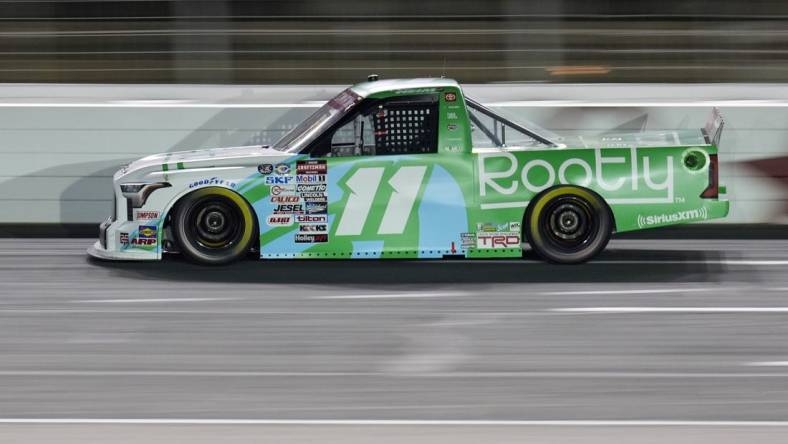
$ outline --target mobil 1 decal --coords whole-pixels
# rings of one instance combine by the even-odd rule
[[[296,162],[295,192],[302,205],[303,210],[300,217],[296,219],[298,227],[294,240],[297,243],[328,243],[328,227],[327,223],[328,205],[327,182],[328,166],[326,160],[314,159],[300,160]]]

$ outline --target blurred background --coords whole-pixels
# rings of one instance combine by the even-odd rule
[[[520,443],[698,443],[785,442],[788,413],[788,227],[788,1],[696,0],[547,0],[93,1],[0,0],[0,442],[121,443],[375,442]],[[106,263],[86,260],[85,248],[95,240],[98,223],[112,211],[112,174],[129,161],[155,153],[222,146],[272,143],[334,94],[374,73],[386,78],[446,75],[462,82],[465,94],[515,117],[526,118],[565,136],[701,128],[715,105],[726,119],[720,147],[721,177],[732,203],[730,218],[644,234],[644,238],[614,239],[599,260],[567,269],[526,258],[507,261],[290,261],[244,262],[221,268],[197,267],[174,257],[155,263]]]
[[[0,82],[270,84],[344,84],[357,82],[373,71],[388,77],[449,76],[465,83],[510,82],[778,82],[788,79],[788,3],[779,0],[748,2],[736,0],[605,1],[565,0],[535,2],[512,0],[285,1],[281,0],[239,1],[207,0],[161,1],[157,0],[77,1],[3,0],[0,4]]]

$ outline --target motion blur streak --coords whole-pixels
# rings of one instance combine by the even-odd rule
[[[788,79],[788,5],[784,2],[742,2],[737,0],[656,2],[589,2],[582,0],[527,2],[512,0],[473,1],[469,0],[439,1],[399,0],[395,2],[343,1],[165,1],[41,1],[9,0],[0,3],[0,82],[183,83],[260,83],[352,84],[373,71],[389,76],[409,77],[446,75],[464,82],[737,82],[781,82]]]

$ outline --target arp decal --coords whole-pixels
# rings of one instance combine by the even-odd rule
[[[293,214],[275,214],[267,216],[267,225],[274,227],[285,226],[291,226],[293,223]]]

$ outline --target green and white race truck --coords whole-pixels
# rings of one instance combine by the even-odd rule
[[[252,253],[264,259],[307,258],[480,258],[521,257],[526,244],[547,261],[570,264],[586,261],[604,249],[612,233],[726,217],[730,206],[719,183],[717,146],[723,124],[717,109],[704,129],[654,133],[618,134],[613,136],[562,138],[529,122],[517,122],[465,96],[457,82],[449,79],[370,80],[342,91],[271,146],[250,146],[167,153],[143,158],[122,168],[114,176],[115,203],[112,216],[100,226],[100,239],[88,250],[91,255],[106,259],[159,260],[164,253],[178,252],[197,262],[222,265]]]

